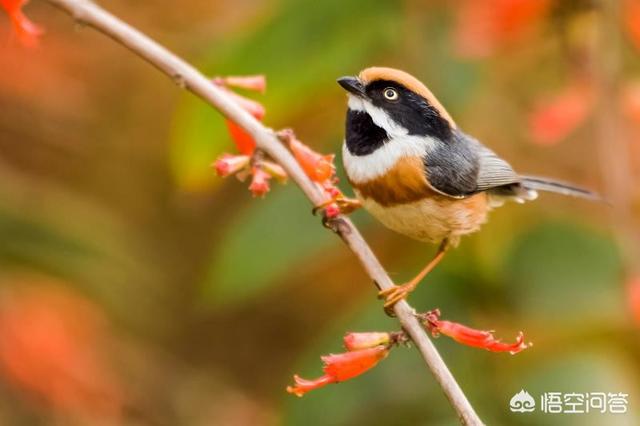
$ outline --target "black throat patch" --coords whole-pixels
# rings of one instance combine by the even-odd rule
[[[388,140],[388,136],[385,130],[377,126],[372,120],[368,113],[364,111],[356,111],[348,108],[346,122],[346,133],[345,140],[347,148],[352,155],[359,156],[364,156],[370,154],[382,146]]]

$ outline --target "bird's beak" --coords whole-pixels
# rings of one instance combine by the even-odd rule
[[[358,78],[350,76],[346,76],[338,79],[337,81],[346,91],[359,97],[365,97],[365,91],[364,87],[362,83]]]

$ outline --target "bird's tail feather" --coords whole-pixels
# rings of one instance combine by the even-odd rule
[[[544,177],[528,176],[522,176],[521,184],[525,189],[544,191],[550,192],[582,198],[594,201],[597,201],[606,202],[598,193],[564,182]]]

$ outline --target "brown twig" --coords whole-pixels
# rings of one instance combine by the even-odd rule
[[[88,0],[46,0],[50,3],[70,14],[80,23],[94,28],[118,42],[172,78],[179,87],[187,89],[208,103],[248,132],[255,140],[259,148],[281,164],[284,169],[310,200],[314,206],[322,204],[325,200],[325,196],[308,178],[290,153],[279,141],[274,131],[264,126],[239,106],[221,89],[190,65],[142,33]],[[407,332],[422,355],[431,371],[460,418],[462,425],[482,425],[481,421],[414,314],[414,310],[404,300],[395,305],[394,311],[403,329]],[[340,217],[341,225],[340,229],[349,231],[338,233],[360,261],[367,273],[381,290],[389,288],[394,284],[360,233],[348,218]]]

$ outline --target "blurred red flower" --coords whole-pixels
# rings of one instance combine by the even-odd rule
[[[629,37],[635,46],[636,48],[640,49],[640,1],[636,0],[626,0],[624,3],[624,8],[623,13],[625,26]]]
[[[15,31],[19,39],[25,46],[32,47],[38,44],[38,38],[43,32],[43,30],[26,17],[22,11],[22,9],[29,0],[0,0],[0,5],[7,13],[13,25]]]
[[[317,379],[309,380],[301,378],[297,375],[294,375],[295,386],[287,386],[287,392],[294,394],[299,397],[303,396],[306,392],[326,386],[328,384],[345,381],[360,375],[372,368],[389,354],[389,346],[380,345],[371,348],[359,350],[338,354],[333,354],[321,357],[324,364],[323,370],[325,374]]]
[[[637,124],[640,124],[640,81],[635,81],[626,85],[623,89],[621,96],[621,110],[627,118]]]
[[[640,276],[636,276],[629,278],[626,284],[626,288],[627,300],[628,306],[636,325],[640,325]]]
[[[11,384],[29,397],[60,413],[92,423],[91,419],[118,421],[122,404],[122,393],[103,356],[108,338],[104,325],[104,320],[97,306],[61,287],[36,286],[4,293],[0,299],[0,374]]]
[[[459,343],[470,346],[484,349],[495,352],[507,352],[515,354],[529,347],[524,341],[524,337],[522,332],[519,333],[515,343],[510,344],[501,342],[494,337],[491,331],[477,330],[458,323],[439,319],[440,313],[438,309],[425,314],[425,323],[435,337],[441,334],[447,335]]]
[[[534,142],[543,145],[552,145],[560,142],[583,123],[592,111],[594,104],[594,98],[592,89],[581,81],[568,86],[555,96],[540,101],[538,107],[529,115],[529,123],[530,133]]]
[[[549,9],[551,4],[550,0],[464,0],[458,9],[454,31],[454,38],[455,48],[458,54],[464,57],[476,58],[485,57],[495,52],[495,50],[505,45],[521,39],[539,23]]]

